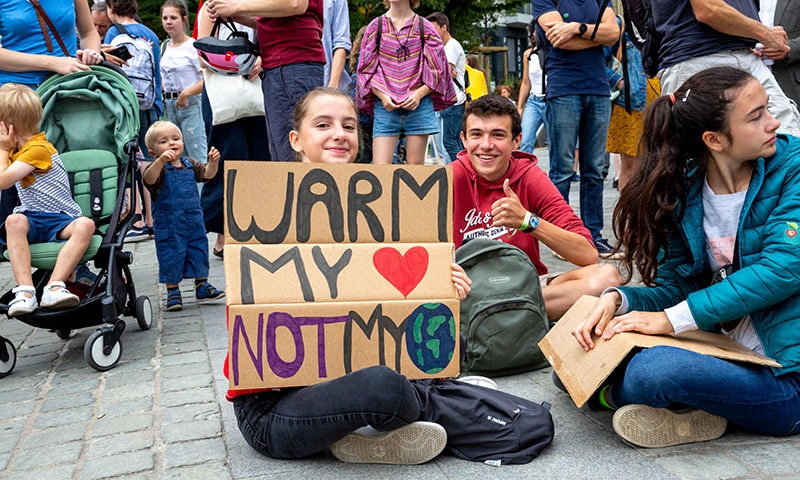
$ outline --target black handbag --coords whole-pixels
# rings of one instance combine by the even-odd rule
[[[542,405],[505,392],[454,380],[418,380],[410,382],[418,392],[422,413],[419,420],[437,423],[445,428],[447,435],[447,445],[445,451],[462,459],[490,463],[495,465],[528,463],[539,455],[544,448],[551,443],[554,435],[554,425],[549,406],[545,401]]]
[[[217,18],[210,36],[199,39],[193,42],[193,46],[196,48],[204,66],[222,75],[248,75],[257,61],[261,61],[258,46],[249,40],[246,33],[238,31],[232,19],[223,20],[222,18]],[[227,39],[216,38],[221,25],[226,25],[232,32]]]

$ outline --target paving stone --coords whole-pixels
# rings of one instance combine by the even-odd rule
[[[195,421],[191,422],[170,424],[171,425],[162,428],[162,437],[166,443],[172,443],[220,437],[221,435],[221,425],[219,419],[214,418],[212,419]]]
[[[117,456],[122,453],[139,451],[148,449],[153,446],[154,442],[153,432],[149,431],[137,431],[135,432],[125,433],[97,438],[93,438],[90,442],[87,457],[91,459],[103,457]]]
[[[203,340],[199,340],[177,343],[162,344],[161,353],[163,355],[175,355],[188,352],[200,351],[204,351],[208,348],[204,339]]]
[[[92,432],[92,436],[96,438],[108,435],[145,430],[152,428],[154,419],[153,413],[140,413],[138,414],[133,414],[123,417],[112,417],[104,416],[95,421]]]
[[[733,448],[729,450],[731,454],[762,471],[772,475],[789,475],[794,474],[800,477],[800,449],[798,445],[786,444],[769,444],[754,446],[749,446],[738,448]]]
[[[214,379],[210,373],[203,373],[205,374],[193,375],[188,375],[176,378],[172,378],[164,381],[162,381],[162,392],[170,392],[179,391],[199,387],[212,386]]]
[[[173,379],[178,379],[186,376],[199,374],[212,373],[211,367],[207,360],[202,362],[183,364],[171,366],[166,366],[161,369],[161,375],[162,381]]]
[[[216,400],[215,392],[213,387],[208,387],[206,388],[197,388],[190,390],[186,390],[175,392],[169,392],[162,395],[162,404],[165,408],[194,403],[203,403]]]
[[[93,406],[73,408],[38,414],[33,426],[38,429],[43,429],[65,425],[75,425],[88,422],[91,419],[93,408]]]
[[[193,441],[171,444],[166,445],[165,449],[164,462],[165,468],[177,467],[187,465],[195,465],[215,460],[220,461],[224,461],[227,457],[225,444],[221,437],[221,438]]]
[[[172,407],[165,409],[162,413],[162,428],[167,427],[174,423],[181,423],[195,421],[199,420],[214,419],[220,420],[220,406],[215,402],[207,402],[209,403],[190,404]]]
[[[53,445],[59,445],[75,441],[81,441],[85,436],[85,429],[76,428],[73,424],[61,427],[50,428],[33,432],[26,438],[23,445],[22,449],[33,449]]]
[[[48,396],[56,396],[67,395],[86,392],[94,392],[99,386],[100,380],[97,375],[86,376],[82,375],[80,376],[66,376],[63,378],[55,377],[51,390],[48,392]]]
[[[107,478],[115,478],[124,475],[142,472],[151,471],[154,467],[154,454],[148,450],[133,452],[119,454],[113,458],[102,458],[88,459],[85,463],[84,469],[81,478],[87,480],[91,480]]]
[[[228,466],[224,463],[215,461],[192,466],[168,469],[165,471],[164,478],[168,478],[174,480],[189,480],[204,479],[227,480],[232,478]]]
[[[27,423],[28,419],[24,418],[20,419],[17,419],[5,421],[0,421],[0,435],[18,435],[22,432],[25,427]]]
[[[0,436],[0,453],[7,453],[12,451],[17,444],[19,440],[19,436]]]
[[[46,399],[42,404],[41,408],[41,412],[45,413],[53,411],[90,405],[93,405],[95,401],[95,395],[91,392],[79,393],[81,394],[72,395],[58,396]]]
[[[162,366],[167,367],[176,365],[180,365],[198,363],[208,363],[208,358],[207,352],[203,351],[201,352],[188,352],[164,357],[162,361]]]
[[[137,387],[137,388],[152,383],[155,378],[155,371],[151,369],[135,371],[119,372],[115,368],[106,380],[106,390],[122,387],[130,388],[132,386]]]
[[[41,449],[26,449],[18,451],[14,465],[14,470],[25,470],[69,463],[74,464],[79,458],[83,446],[81,441],[75,441],[59,445],[57,448],[49,448],[45,455]]]
[[[751,473],[745,466],[729,457],[720,455],[716,452],[710,452],[705,455],[699,455],[693,454],[656,458],[654,462],[683,479],[690,480],[716,480],[731,479],[746,476]]]
[[[59,465],[61,466],[47,467],[32,470],[20,471],[15,471],[13,474],[13,480],[52,480],[71,479],[75,468],[73,465]]]
[[[37,402],[28,401],[20,403],[0,404],[0,418],[2,419],[23,418],[29,416],[34,410]]]

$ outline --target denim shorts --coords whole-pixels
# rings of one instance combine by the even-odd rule
[[[54,212],[25,211],[21,213],[27,217],[29,225],[29,231],[27,235],[27,239],[29,244],[52,242],[63,242],[66,240],[58,239],[58,233],[74,221],[77,218],[64,213]],[[6,237],[5,223],[3,223],[0,233],[0,243],[7,244]]]
[[[439,123],[434,113],[433,103],[430,96],[426,96],[420,102],[418,107],[414,110],[410,110],[399,108],[387,113],[380,100],[376,99],[374,106],[374,118],[373,137],[387,137],[398,136],[402,133],[409,135],[424,135],[438,133],[440,129]]]

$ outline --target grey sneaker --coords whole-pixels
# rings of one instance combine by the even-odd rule
[[[613,427],[616,433],[625,441],[636,446],[648,448],[658,448],[690,443],[708,441],[721,437],[725,432],[728,420],[700,410],[689,408],[683,410],[675,411],[664,408],[656,408],[639,404],[631,404],[618,409],[613,416]]]
[[[363,429],[350,434],[333,444],[330,448],[331,453],[342,462],[355,463],[395,464],[402,465],[420,464],[430,461],[442,452],[446,445],[447,437],[445,429],[439,424],[428,422],[414,422],[395,430],[367,435]]]

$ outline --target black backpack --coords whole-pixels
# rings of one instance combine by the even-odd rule
[[[646,76],[652,78],[658,73],[659,65],[658,55],[662,39],[656,30],[653,18],[651,0],[622,0],[625,24],[625,28],[629,38],[642,53],[642,62]]]
[[[541,404],[504,392],[449,379],[445,380],[417,380],[411,382],[419,395],[421,407],[420,421],[434,422],[445,428],[447,435],[446,452],[466,460],[485,462],[496,466],[504,464],[525,464],[538,456],[545,447],[551,443],[554,435],[554,426],[549,404],[545,402]]]
[[[478,238],[463,244],[456,252],[456,260],[465,270],[472,281],[470,294],[460,304],[460,324],[463,350],[462,355],[462,373],[492,376],[510,375],[547,367],[548,363],[538,346],[538,342],[546,335],[549,326],[537,271],[527,254],[515,246],[497,240]]]

